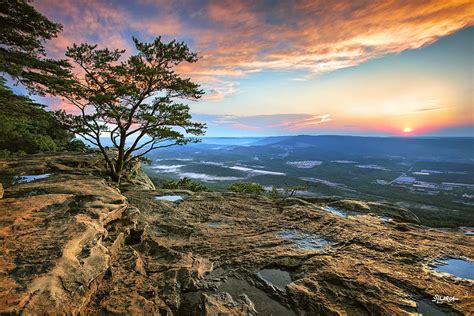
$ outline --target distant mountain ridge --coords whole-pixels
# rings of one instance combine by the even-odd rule
[[[359,155],[364,154],[372,156],[401,156],[409,158],[428,158],[435,155],[444,159],[455,160],[470,160],[474,158],[474,137],[422,137],[418,138],[398,137],[372,137],[350,136],[334,136],[330,135],[324,136],[299,135],[292,136],[267,137],[252,143],[253,146],[264,146],[293,148],[299,148],[310,147],[318,152],[318,154],[327,153],[341,153]]]

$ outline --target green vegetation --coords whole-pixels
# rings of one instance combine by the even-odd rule
[[[190,179],[186,177],[183,178],[179,180],[171,180],[173,179],[163,180],[161,183],[161,187],[164,189],[176,189],[187,190],[195,192],[198,192],[209,191],[209,189],[201,183],[193,181]]]
[[[88,141],[99,148],[106,161],[112,180],[119,183],[123,172],[134,159],[142,157],[156,149],[200,141],[188,135],[200,136],[204,134],[205,124],[193,122],[187,105],[175,102],[176,99],[198,100],[204,92],[188,78],[182,78],[173,70],[183,62],[192,63],[197,61],[197,54],[190,52],[185,43],[173,41],[164,44],[159,36],[152,43],[145,43],[133,38],[137,53],[124,59],[125,50],[98,49],[97,45],[83,44],[70,46],[65,53],[72,60],[76,67],[82,70],[81,75],[70,72],[68,77],[60,86],[44,91],[63,97],[78,109],[79,114],[74,115],[63,112],[58,116],[68,130],[83,137]],[[107,151],[100,136],[109,133],[114,151]]]
[[[286,185],[287,186],[283,189],[278,189],[272,185],[272,189],[265,194],[271,199],[276,200],[284,200],[288,198],[296,197],[299,191],[306,191],[308,190],[310,186],[308,185],[298,185],[294,186]]]
[[[263,187],[259,184],[250,182],[236,182],[231,185],[228,189],[230,191],[240,193],[244,193],[260,195],[264,193],[265,191]]]
[[[44,106],[33,102],[29,97],[15,95],[7,86],[4,75],[8,74],[14,79],[33,91],[38,91],[46,89],[51,90],[62,80],[67,73],[68,63],[62,60],[58,61],[46,58],[43,42],[57,36],[62,26],[50,21],[38,12],[25,1],[17,0],[6,0],[1,2],[0,9],[0,74],[0,131],[0,156],[4,157],[29,153],[64,150],[81,150],[86,148],[81,141],[74,139],[74,134],[61,128],[61,125],[52,112],[45,111]]]
[[[64,60],[55,60],[46,58],[45,51],[43,45],[45,41],[56,37],[61,30],[62,26],[49,20],[37,11],[24,0],[2,0],[0,7],[0,73],[6,73],[27,87],[35,91],[39,91],[44,89],[53,90],[62,80],[67,73],[68,63]]]
[[[18,154],[43,152],[65,150],[82,150],[86,147],[81,141],[74,139],[74,134],[60,128],[60,124],[56,119],[52,113],[44,110],[44,106],[37,104],[27,97],[15,95],[10,89],[5,86],[5,81],[0,77],[0,155],[4,157],[14,153]]]

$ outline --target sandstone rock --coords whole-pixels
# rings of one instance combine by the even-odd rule
[[[407,222],[416,223],[420,223],[420,221],[416,215],[408,209],[384,203],[368,202],[367,204],[370,208],[371,211],[377,214],[382,215],[388,216]]]
[[[471,313],[474,302],[474,282],[434,273],[429,265],[438,257],[455,257],[474,258],[474,240],[460,232],[427,228],[407,222],[384,222],[369,213],[384,214],[409,219],[411,215],[402,209],[383,204],[351,200],[341,201],[336,198],[307,202],[296,199],[282,205],[263,197],[213,192],[191,193],[180,203],[164,203],[156,200],[155,196],[164,192],[131,188],[122,193],[98,176],[100,162],[87,163],[87,157],[67,154],[52,156],[30,156],[1,163],[7,170],[17,174],[51,173],[50,178],[5,187],[7,197],[0,200],[0,313],[27,314],[117,314],[188,315],[180,312],[185,304],[189,304],[190,315],[212,315],[223,314],[252,315],[257,312],[262,315],[400,315],[416,313],[416,300],[431,300],[434,295],[447,295],[459,298],[452,303],[434,307],[448,313]],[[279,269],[290,274],[292,280],[281,289],[272,285],[272,280],[262,280],[257,273],[262,269]],[[359,216],[339,217],[325,211],[320,207],[327,204],[343,206],[359,212]],[[197,297],[196,301],[186,302],[188,296]]]
[[[231,295],[227,293],[220,293],[218,294],[206,295],[205,293],[203,296],[203,301],[204,311],[205,315],[211,316],[228,315],[258,315],[253,304],[250,300],[245,294],[241,297],[234,301]]]
[[[377,206],[383,212],[384,204],[374,205],[360,201],[343,201],[341,205],[351,205],[355,209],[362,209],[360,216],[344,217],[335,216],[312,204],[296,202],[281,206],[266,198],[224,193],[197,193],[186,198],[183,202],[164,204],[154,200],[156,191],[136,191],[125,192],[130,203],[139,208],[144,220],[150,223],[148,235],[162,254],[190,251],[194,257],[205,258],[221,269],[219,276],[207,275],[187,278],[193,280],[200,278],[199,282],[187,282],[185,293],[192,291],[208,295],[223,293],[232,288],[237,292],[231,296],[234,300],[240,294],[247,294],[254,304],[257,312],[265,315],[269,308],[283,310],[281,306],[289,306],[296,314],[319,315],[393,315],[415,313],[416,299],[430,299],[440,291],[461,298],[452,305],[443,307],[443,311],[467,313],[472,307],[474,285],[469,279],[459,283],[453,279],[437,277],[427,265],[434,259],[445,256],[474,258],[474,241],[460,233],[426,228],[408,223],[385,222],[367,213],[374,213]],[[291,272],[293,281],[283,293],[259,280],[256,273],[264,267],[278,268]],[[212,313],[221,310],[223,302],[228,300],[223,296],[222,302],[214,297]],[[330,243],[326,248],[318,248],[314,243],[320,236]],[[304,233],[300,239],[292,240],[284,237],[296,231]],[[234,288],[226,282],[227,278],[241,280]],[[149,269],[157,259],[148,256],[146,265]],[[205,315],[196,302],[194,308],[202,312],[191,315]],[[253,299],[251,295],[257,295],[258,299]]]
[[[149,177],[142,171],[141,166],[141,161],[134,160],[123,173],[121,186],[128,189],[133,188],[133,189],[154,190],[155,186]]]
[[[47,179],[15,185],[7,188],[9,198],[0,200],[0,223],[0,246],[2,250],[0,282],[0,313],[50,314],[75,314],[81,312],[89,302],[90,297],[110,265],[110,247],[103,241],[109,236],[105,227],[109,222],[120,218],[129,205],[126,200],[117,190],[112,188],[102,179],[97,177],[71,174],[54,174]],[[40,157],[37,166],[34,159],[29,157],[28,164],[17,164],[20,171],[31,175],[40,170],[44,172],[52,172],[44,165],[44,160]],[[45,157],[46,161],[53,158]]]

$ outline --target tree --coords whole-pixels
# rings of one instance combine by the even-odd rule
[[[66,60],[55,60],[47,58],[43,45],[45,41],[54,38],[62,30],[62,26],[49,20],[37,11],[24,0],[0,0],[0,73],[8,74],[21,83],[32,90],[38,92],[43,91],[43,87],[52,87],[60,83],[63,77],[67,75],[68,64]]]
[[[188,78],[183,80],[173,69],[183,62],[194,63],[198,59],[196,53],[191,53],[185,43],[173,41],[164,44],[159,36],[152,43],[144,43],[133,38],[137,53],[124,59],[125,50],[98,49],[96,45],[83,44],[70,47],[66,50],[66,55],[80,71],[80,74],[70,76],[61,86],[48,91],[66,99],[78,109],[78,114],[67,114],[63,111],[60,116],[66,127],[99,148],[105,159],[113,181],[119,182],[123,171],[132,160],[142,157],[152,150],[199,141],[197,138],[188,135],[200,136],[204,134],[206,125],[192,121],[188,105],[176,102],[177,99],[198,100],[204,92]],[[115,153],[107,149],[103,142],[103,136],[108,136],[112,146],[116,149]]]
[[[44,110],[44,106],[33,102],[29,97],[15,95],[5,84],[5,80],[0,77],[0,150],[2,153],[19,152],[34,153],[38,152],[76,149],[84,149],[84,144],[78,140],[74,140],[74,134],[60,128],[60,124],[56,119],[52,112],[48,112]]]

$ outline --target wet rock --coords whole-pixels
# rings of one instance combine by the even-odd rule
[[[2,183],[0,183],[0,199],[2,199],[4,194],[4,189]]]
[[[257,275],[270,284],[280,289],[281,290],[285,290],[286,286],[292,282],[290,274],[286,271],[278,269],[263,269],[259,271]]]
[[[209,316],[226,315],[257,315],[254,305],[250,299],[244,294],[235,300],[234,300],[230,294],[223,292],[225,293],[221,293],[209,295],[203,294],[203,306],[204,314]]]

